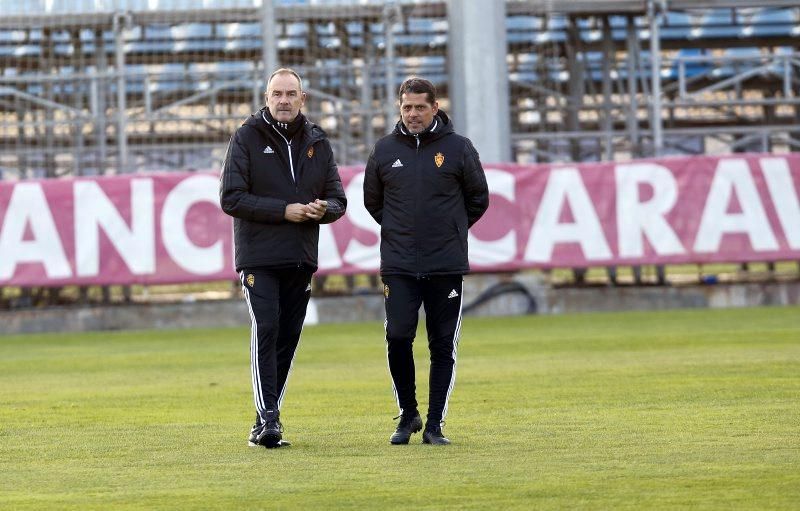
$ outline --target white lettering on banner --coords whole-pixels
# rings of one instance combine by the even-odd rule
[[[470,261],[476,264],[484,265],[499,264],[513,261],[516,255],[516,246],[517,240],[516,233],[512,227],[504,236],[494,241],[482,241],[469,232]],[[486,169],[485,174],[490,193],[499,195],[511,202],[515,202],[515,178],[511,173],[496,169]]]
[[[554,247],[557,243],[578,242],[587,260],[611,259],[612,254],[604,235],[600,222],[578,170],[574,168],[563,168],[551,171],[531,232],[523,259],[535,262],[550,262]],[[574,215],[574,223],[559,223],[559,216],[566,202]]]
[[[76,181],[73,186],[74,202],[75,253],[77,274],[82,277],[93,277],[99,274],[100,248],[99,243],[99,232],[102,227],[109,240],[132,273],[136,275],[151,274],[155,272],[154,198],[152,179],[134,179],[130,181],[131,225],[130,229],[116,207],[96,181]]]
[[[676,234],[664,217],[675,205],[678,198],[677,183],[669,169],[653,163],[620,164],[615,168],[616,188],[616,205],[619,257],[638,257],[644,254],[643,237],[647,237],[656,253],[660,255],[684,254],[685,250]],[[654,194],[648,201],[640,202],[639,191],[639,184],[650,184]]]
[[[710,156],[639,161],[597,167],[569,164],[556,168],[501,163],[485,171],[493,208],[469,234],[470,261],[476,271],[618,264],[674,264],[719,261],[795,260],[800,258],[800,155],[736,155],[720,158]],[[195,282],[229,275],[230,217],[210,211],[217,206],[217,175],[187,172],[161,175],[133,175],[72,180],[0,182],[0,286],[53,286],[78,284]],[[343,167],[348,202],[347,221],[319,226],[319,266],[325,273],[377,272],[380,262],[380,228],[363,206],[363,169]]]
[[[338,268],[342,266],[342,261],[338,249],[331,224],[321,224],[319,234],[319,245],[318,268],[321,270]]]
[[[793,182],[789,167],[785,158],[761,158],[760,164],[768,186],[773,203],[789,246],[793,249],[800,249],[800,205],[796,188]]]
[[[19,183],[14,186],[5,215],[3,224],[0,228],[0,280],[10,279],[19,263],[39,263],[43,265],[46,276],[54,279],[72,277],[72,272],[50,209],[41,185],[37,183]],[[33,240],[24,240],[26,228],[29,224]]]
[[[352,237],[345,250],[343,257],[346,262],[360,269],[369,270],[379,269],[380,263],[380,226],[375,221],[367,210],[363,203],[363,192],[364,172],[358,174],[351,180],[346,189],[346,195],[348,199],[347,217],[354,226],[374,233],[378,239],[373,245],[366,245]]]
[[[713,253],[719,250],[723,234],[730,233],[744,233],[748,235],[753,249],[757,251],[778,250],[778,244],[770,225],[746,160],[740,159],[722,159],[718,164],[701,218],[700,227],[695,240],[694,251],[702,253]],[[742,213],[727,213],[734,190],[738,198]]]
[[[161,215],[161,222],[162,238],[165,249],[173,261],[180,267],[188,272],[199,275],[208,275],[221,271],[224,266],[223,244],[222,240],[218,240],[208,247],[201,247],[192,242],[187,234],[185,226],[186,217],[191,207],[198,202],[208,201],[219,209],[218,180],[212,176],[204,175],[196,175],[183,180],[174,187],[165,198]]]

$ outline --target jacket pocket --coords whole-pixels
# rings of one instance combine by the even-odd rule
[[[459,225],[456,220],[456,226],[457,236],[460,246],[463,255],[466,257],[468,249],[468,238],[466,229]]]

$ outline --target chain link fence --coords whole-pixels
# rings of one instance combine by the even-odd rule
[[[218,170],[230,135],[249,114],[262,106],[266,75],[277,65],[294,67],[303,77],[308,96],[305,113],[329,133],[339,165],[364,163],[374,141],[389,131],[397,118],[395,91],[402,79],[420,74],[438,85],[443,108],[449,109],[447,1],[137,0],[0,0],[0,180],[178,170]],[[718,8],[685,2],[509,0],[505,3],[512,155],[517,162],[616,160],[664,154],[695,154],[746,151],[783,152],[800,148],[800,7],[789,2],[773,8],[758,5]],[[362,276],[329,283],[336,293],[377,287],[374,277]],[[121,297],[126,301],[138,291],[69,290],[78,299]],[[42,297],[45,302],[63,295],[63,290],[14,290],[14,296]],[[661,47],[654,65],[653,30]],[[660,143],[654,128],[663,126]],[[468,0],[453,5],[469,8]]]
[[[305,113],[329,132],[340,164],[364,162],[372,143],[395,123],[394,91],[401,80],[412,74],[422,74],[446,88],[444,3],[328,2],[273,2],[222,0],[197,2],[144,0],[0,2],[0,21],[0,171],[4,179],[106,174],[177,169],[213,169],[219,166],[229,136],[249,114],[263,105],[264,79],[275,65],[292,66],[303,76],[309,97]]]

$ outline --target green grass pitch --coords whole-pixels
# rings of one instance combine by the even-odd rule
[[[236,329],[12,336],[0,339],[0,509],[464,509],[800,509],[800,307],[465,319],[459,348],[458,375],[445,431],[454,443],[446,447],[423,446],[418,433],[407,447],[388,444],[396,411],[387,370],[383,328],[380,323],[327,325],[305,328],[282,412],[287,438],[295,444],[285,449],[247,448],[246,440],[253,417],[246,328]],[[427,350],[423,331],[416,343],[419,400],[427,405]]]

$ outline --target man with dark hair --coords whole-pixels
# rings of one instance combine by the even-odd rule
[[[456,357],[460,329],[463,294],[463,275],[468,273],[467,230],[485,213],[489,203],[487,183],[478,155],[470,140],[455,133],[448,117],[438,106],[435,87],[428,81],[420,78],[410,78],[401,85],[399,92],[401,118],[392,133],[377,142],[368,160],[364,181],[364,201],[366,208],[381,227],[381,273],[384,284],[387,353],[390,373],[400,413],[400,421],[389,441],[393,444],[407,444],[412,434],[423,429],[415,393],[415,370],[412,346],[416,331],[420,305],[424,305],[430,354],[429,399],[423,443],[441,445],[450,443],[441,429],[455,379]]]
[[[282,426],[279,412],[301,332],[311,291],[311,278],[318,265],[319,224],[334,222],[345,213],[346,199],[331,148],[324,131],[299,112],[306,101],[299,75],[291,69],[282,68],[272,74],[267,83],[266,106],[248,118],[232,137],[228,147],[220,182],[220,200],[223,211],[234,218],[235,266],[240,276],[252,323],[250,346],[251,369],[256,418],[249,437],[249,445],[271,448],[289,444],[282,440]]]

